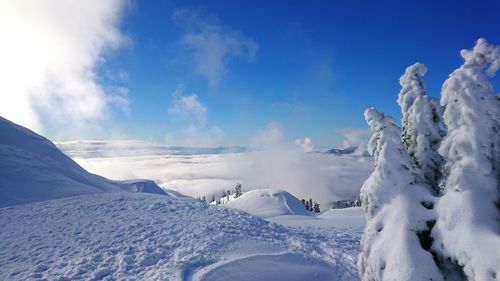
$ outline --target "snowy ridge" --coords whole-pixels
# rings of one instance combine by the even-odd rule
[[[178,197],[183,196],[178,193],[171,191],[165,191],[160,188],[155,182],[151,180],[139,179],[135,179],[136,180],[113,181],[113,183],[121,187],[122,190],[130,192],[137,192],[164,195],[166,194],[169,195],[174,193],[179,195],[173,197]]]
[[[88,172],[63,153],[51,142],[47,139],[27,129],[0,117],[0,179],[0,207],[51,199],[87,194],[106,192],[131,191],[150,192],[160,194],[166,194],[153,182],[147,183],[139,183],[141,181],[116,183],[105,178]]]
[[[231,199],[227,202],[223,202],[225,207],[241,210],[256,216],[265,218],[284,215],[292,215],[311,216],[312,214],[307,210],[305,208],[301,201],[288,192],[277,189],[259,189],[257,190],[252,190],[244,193],[239,197],[235,199]]]
[[[341,148],[332,148],[326,151],[325,153],[327,154],[338,155],[352,154],[359,148],[354,146],[353,147]]]

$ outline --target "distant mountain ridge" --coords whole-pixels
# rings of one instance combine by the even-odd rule
[[[352,154],[356,151],[358,147],[354,146],[353,147],[341,148],[332,148],[325,152],[328,154],[339,155]]]
[[[111,155],[114,157],[122,157],[140,155],[140,156],[165,154],[172,155],[192,155],[213,154],[234,153],[245,152],[249,150],[246,147],[240,146],[197,147],[179,146],[173,146],[146,142],[134,140],[108,141],[97,140],[87,141],[84,140],[80,141],[76,141],[56,142],[57,147],[69,155],[73,157],[77,156],[81,158],[108,157],[106,156]]]
[[[367,157],[371,157],[371,156],[367,150],[361,150],[360,147],[356,146],[350,146],[352,147],[340,148],[332,148],[324,152],[324,153],[337,156],[346,155],[350,155],[354,154],[360,156]]]

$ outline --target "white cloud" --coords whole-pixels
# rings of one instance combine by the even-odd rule
[[[108,94],[98,80],[96,68],[103,60],[104,51],[121,47],[127,40],[118,27],[126,2],[121,0],[99,1],[69,1],[63,0],[29,1],[22,0],[16,1],[0,0],[0,37],[2,41],[0,48],[0,76],[2,80],[0,84],[0,115],[37,131],[49,128],[58,128],[56,133],[81,131],[85,128],[99,127],[99,123],[105,116],[111,105],[128,107],[128,98],[122,89],[118,95]]]
[[[340,157],[319,153],[305,153],[295,145],[284,142],[275,142],[276,146],[272,148],[241,153],[213,154],[204,154],[192,155],[193,149],[189,148],[185,154],[177,155],[182,149],[174,151],[165,146],[144,143],[120,142],[113,141],[106,144],[91,142],[86,143],[73,142],[63,146],[76,160],[80,164],[91,171],[115,179],[148,178],[154,180],[163,187],[170,188],[191,196],[209,196],[234,187],[237,182],[242,183],[245,190],[268,187],[285,189],[300,198],[311,198],[321,203],[323,208],[333,200],[352,198],[358,194],[363,182],[373,170],[372,157],[357,157],[348,155]],[[263,131],[270,132],[270,139],[276,140],[276,129],[271,126],[270,130],[260,130],[258,134],[262,136]]]
[[[252,39],[244,35],[240,32],[229,28],[220,23],[216,18],[204,17],[193,11],[186,9],[176,9],[172,16],[173,22],[182,29],[183,33],[181,41],[182,45],[187,48],[196,72],[206,78],[210,84],[217,85],[228,70],[228,66],[233,59],[242,59],[251,62],[255,57],[259,45]]]
[[[284,142],[284,133],[282,127],[275,123],[270,123],[265,127],[257,130],[255,134],[252,138],[250,144],[251,148],[260,150],[265,149],[270,149],[279,148]]]
[[[369,140],[372,135],[372,131],[367,128],[344,128],[337,131],[344,137],[343,143],[342,144],[344,148],[351,147],[358,147],[358,151],[362,152],[366,150],[366,146]]]
[[[218,146],[222,144],[226,137],[226,135],[223,129],[219,127],[215,126],[195,127],[197,126],[187,125],[185,128],[178,130],[171,131],[165,134],[164,138],[164,142],[171,145],[191,146],[198,147],[203,147]]]
[[[108,89],[107,94],[108,92],[107,100],[109,104],[112,104],[118,107],[124,111],[128,113],[130,105],[129,92],[128,88],[124,87],[115,87]]]
[[[311,138],[305,138],[301,139],[297,139],[295,140],[295,144],[299,147],[305,152],[313,152],[314,150],[314,146]]]
[[[193,93],[193,94],[184,96],[180,95],[174,95],[174,100],[168,111],[172,115],[176,115],[180,116],[185,119],[193,125],[198,127],[205,126],[206,122],[206,114],[207,110],[205,106],[200,102],[197,95]]]
[[[349,191],[344,190],[345,187],[333,187],[330,172],[327,163],[330,156],[313,153],[307,153],[303,148],[310,149],[312,145],[312,141],[307,138],[298,140],[294,143],[286,142],[284,138],[284,129],[275,123],[270,123],[265,127],[258,130],[252,139],[251,143],[251,147],[258,150],[246,154],[240,162],[232,164],[236,169],[235,173],[241,177],[241,181],[252,188],[263,188],[268,187],[284,189],[301,198],[312,197],[324,204],[330,199],[335,198],[339,193],[332,191],[337,188],[340,193]]]
[[[184,85],[179,85],[172,95],[172,101],[168,111],[169,115],[179,122],[182,128],[181,130],[173,131],[166,134],[165,139],[166,142],[171,144],[194,145],[198,146],[215,145],[220,145],[225,138],[225,134],[223,130],[216,126],[209,126],[207,123],[207,108],[200,100],[197,94],[193,93],[188,95],[184,95]]]

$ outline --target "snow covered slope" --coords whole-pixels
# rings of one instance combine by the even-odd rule
[[[307,210],[305,208],[301,201],[288,192],[276,189],[261,189],[257,190],[252,190],[244,193],[243,195],[224,204],[224,206],[244,211],[256,216],[265,218],[284,215],[294,215],[311,216],[312,214]]]
[[[122,190],[130,192],[136,192],[156,194],[164,195],[167,193],[159,187],[154,181],[150,180],[135,179],[135,180],[113,181],[113,183],[121,187]],[[176,197],[178,196],[173,196]]]
[[[304,216],[288,215],[266,218],[266,220],[272,222],[292,227],[313,228],[317,231],[328,231],[339,232],[356,237],[360,237],[365,227],[366,223],[364,211],[361,207],[350,207],[352,208],[338,209],[331,209],[318,216]]]
[[[356,228],[362,230],[365,226],[366,223],[364,210],[360,207],[348,207],[350,208],[336,209],[331,209],[325,212],[318,216],[318,218],[323,219],[329,220],[334,222],[337,228],[346,227]]]
[[[265,221],[237,210],[209,205],[167,190],[168,196],[158,196],[165,193],[154,182],[146,180],[112,181],[87,172],[60,151],[48,140],[26,129],[0,118],[0,280],[220,280],[276,280],[305,280],[312,276],[317,280],[357,280],[356,257],[359,250],[359,236],[330,229],[324,231],[289,227]],[[300,201],[287,192],[276,190],[256,190],[232,201],[236,206],[262,216],[285,214],[309,215]]]
[[[129,182],[115,183],[102,177],[89,173],[59,150],[54,144],[47,139],[27,129],[0,117],[0,207],[38,201],[93,193],[122,191],[122,190],[150,192],[164,194],[161,189],[155,183],[137,182]]]
[[[115,192],[85,195],[0,208],[0,280],[220,280],[279,280],[357,280],[356,257],[359,250],[359,237],[332,230],[322,232],[309,229],[290,228],[262,220],[236,210],[209,205],[187,198],[177,198],[140,193]]]

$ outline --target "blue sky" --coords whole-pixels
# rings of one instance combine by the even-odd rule
[[[118,137],[152,140],[174,144],[209,145],[248,144],[256,131],[271,124],[282,129],[286,140],[308,137],[318,146],[328,146],[340,143],[342,129],[366,128],[363,113],[365,108],[373,106],[399,118],[399,109],[395,101],[399,88],[398,80],[406,67],[418,61],[426,64],[429,70],[425,79],[430,94],[436,96],[448,74],[461,65],[460,49],[471,48],[480,36],[493,43],[500,44],[500,1],[211,1],[135,1],[124,5],[121,0],[112,0],[122,8],[103,7],[103,17],[119,14],[105,30],[117,31],[125,39],[115,44],[108,37],[102,51],[80,64],[96,66],[96,83],[106,91],[119,92],[106,101],[125,105],[125,110],[101,106],[100,111],[109,111],[105,118],[105,130],[114,132],[100,137]],[[61,135],[52,131],[62,126],[49,124],[48,134],[56,138]],[[49,123],[55,118],[39,113],[40,123]],[[76,133],[63,138],[80,138]],[[497,76],[494,81],[497,90],[500,82]]]

